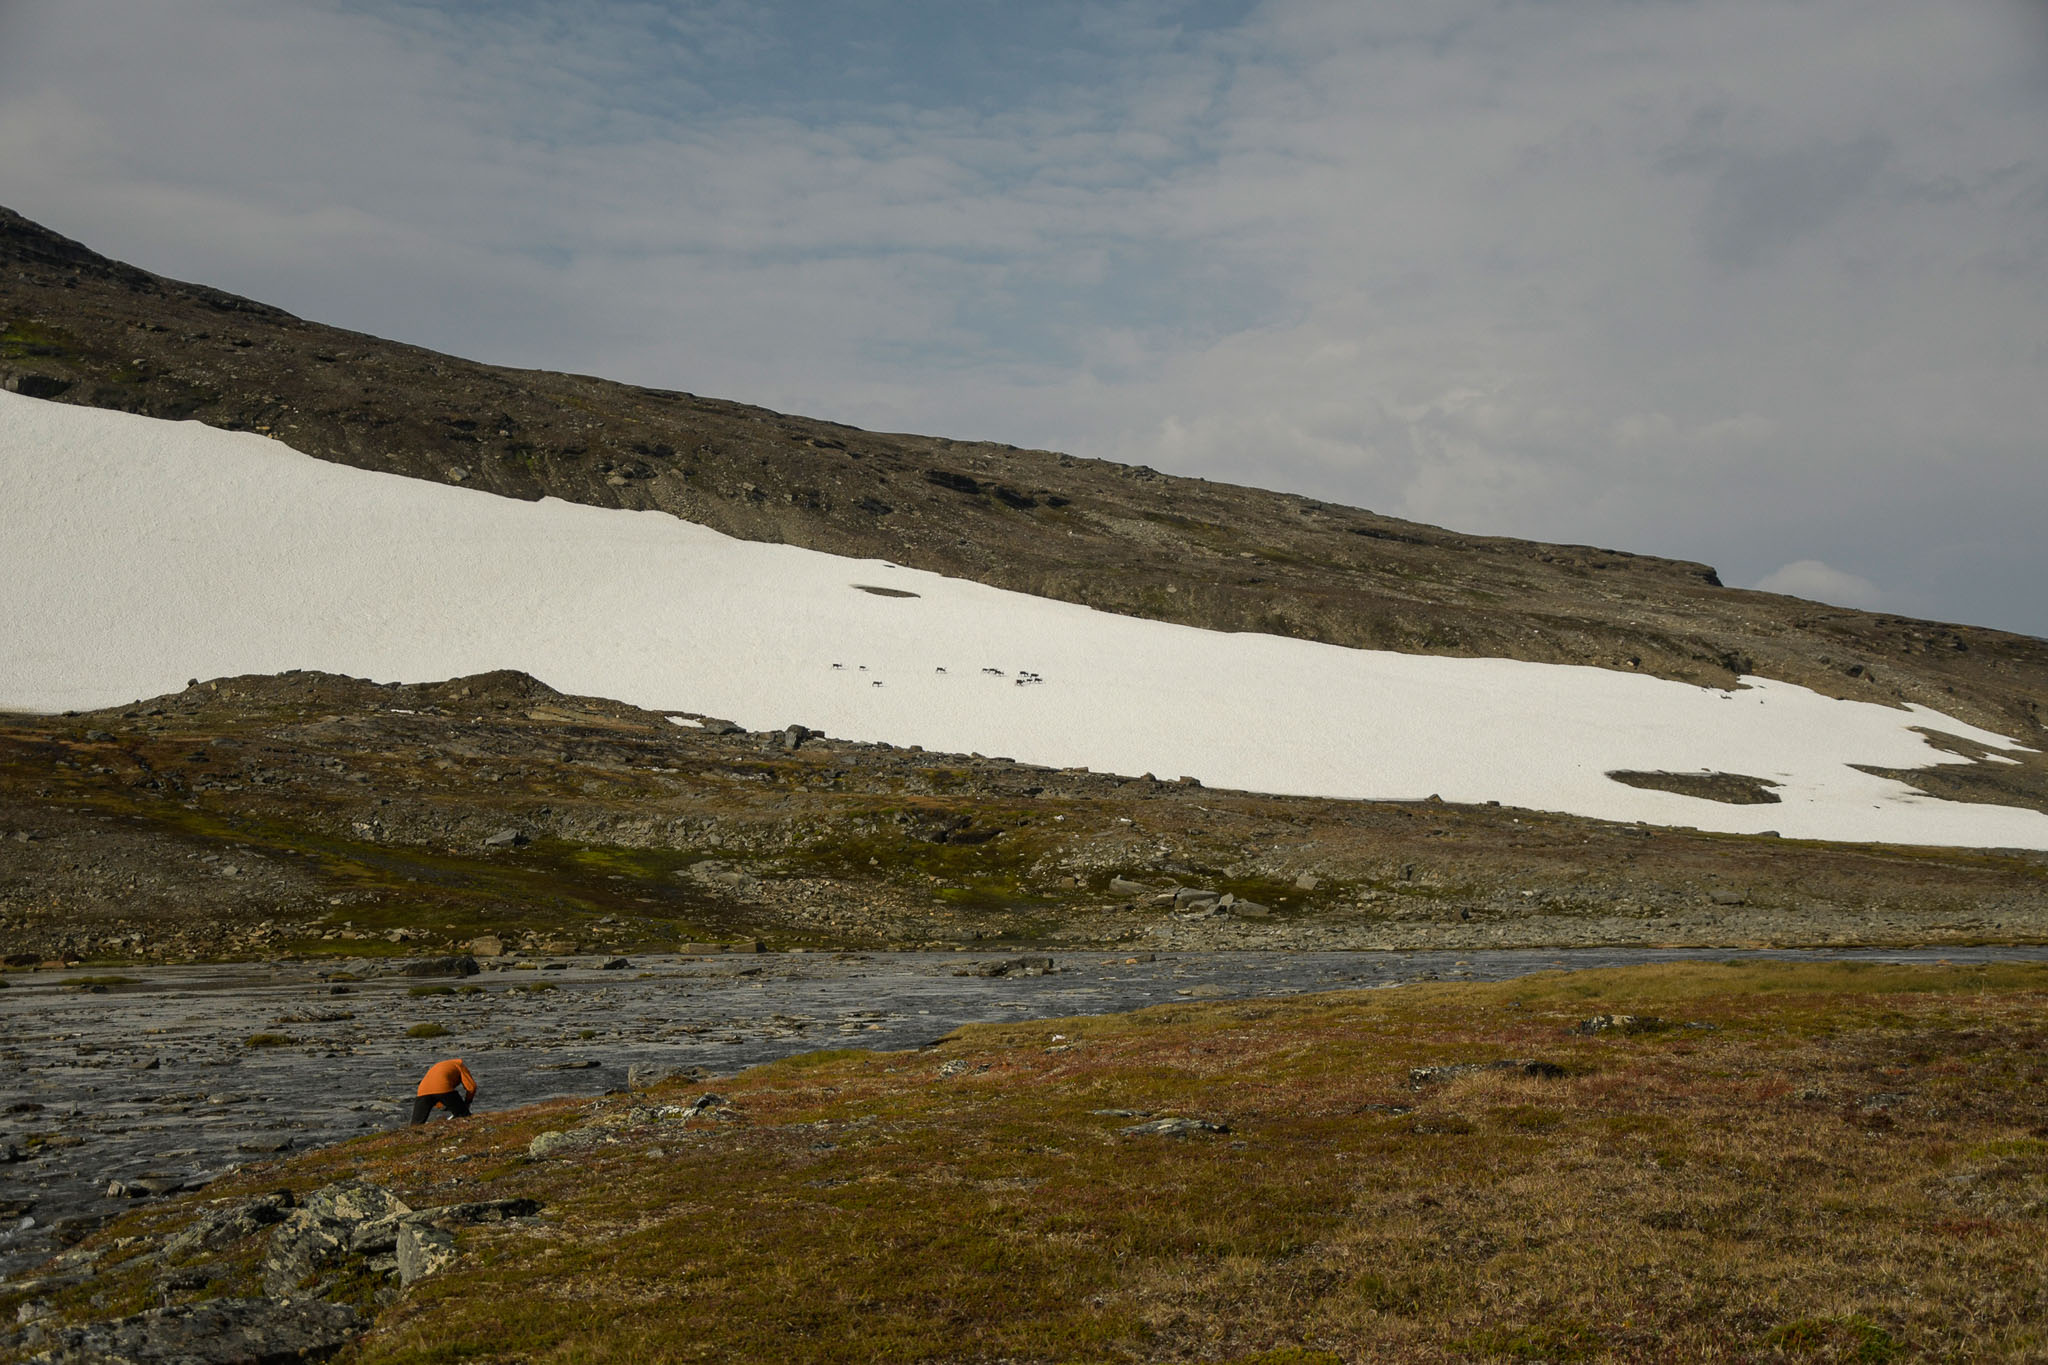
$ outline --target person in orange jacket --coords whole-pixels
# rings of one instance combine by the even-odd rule
[[[477,1092],[477,1083],[461,1058],[440,1061],[430,1067],[417,1087],[411,1113],[410,1124],[424,1124],[437,1104],[447,1108],[451,1117],[468,1117],[471,1103]]]

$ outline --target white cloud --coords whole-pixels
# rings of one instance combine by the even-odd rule
[[[1832,567],[1818,560],[1806,559],[1787,564],[1758,581],[1755,586],[1762,591],[1798,597],[1835,605],[1874,610],[1884,605],[1884,593],[1867,579]]]
[[[2048,86],[2024,8],[2001,0],[1737,0],[1711,7],[1669,0],[1451,0],[1429,8],[1340,0],[936,8],[892,23],[783,3],[439,9],[386,0],[281,8],[244,0],[41,0],[0,9],[0,200],[114,253],[340,323],[499,361],[594,371],[875,425],[1047,445],[1327,496],[1459,527],[1707,558],[1740,582],[1798,555],[1866,564],[1910,610],[2048,632],[2048,553],[2034,525],[2047,499],[2048,161],[2039,150]]]

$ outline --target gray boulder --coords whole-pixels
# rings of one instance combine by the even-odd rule
[[[527,1153],[529,1159],[540,1160],[562,1152],[573,1150],[589,1144],[591,1140],[588,1134],[559,1130],[548,1130],[537,1135],[530,1141]]]
[[[289,1296],[357,1258],[390,1253],[395,1248],[400,1218],[413,1210],[389,1191],[367,1181],[342,1181],[313,1192],[276,1227],[263,1266],[266,1289],[275,1296]]]
[[[408,1287],[418,1280],[439,1272],[454,1262],[458,1255],[452,1233],[430,1224],[407,1223],[400,1228],[396,1242],[396,1268],[402,1287]]]
[[[680,1068],[673,1065],[660,1063],[633,1063],[628,1066],[627,1082],[630,1089],[646,1089],[678,1075]]]

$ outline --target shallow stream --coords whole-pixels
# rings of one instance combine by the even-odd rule
[[[989,958],[955,953],[774,954],[642,959],[607,970],[599,959],[569,959],[519,971],[507,965],[464,982],[381,976],[337,987],[317,975],[345,964],[266,964],[124,969],[133,982],[79,987],[81,973],[13,974],[0,1001],[0,1158],[12,1146],[23,1158],[0,1166],[0,1279],[20,1272],[124,1205],[107,1187],[152,1178],[193,1188],[240,1164],[404,1123],[416,1079],[433,1060],[462,1055],[478,1079],[480,1111],[624,1087],[630,1067],[699,1068],[715,1076],[799,1052],[836,1047],[912,1049],[969,1022],[1117,1012],[1184,998],[1253,997],[1446,979],[1500,980],[1542,971],[1690,960],[2048,961],[2048,948],[1785,951],[1579,949],[1448,952],[1161,953],[1144,961],[1094,952],[1056,956],[1050,974],[958,975]],[[481,986],[470,994],[412,994],[433,986]],[[445,1038],[407,1037],[420,1024],[446,1027]],[[261,1033],[291,1041],[251,1047]]]

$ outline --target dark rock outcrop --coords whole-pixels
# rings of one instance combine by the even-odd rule
[[[350,1306],[300,1299],[287,1304],[274,1299],[223,1299],[156,1309],[117,1320],[40,1333],[45,1350],[34,1358],[40,1365],[280,1365],[328,1359],[348,1344],[364,1325],[358,1313]]]

